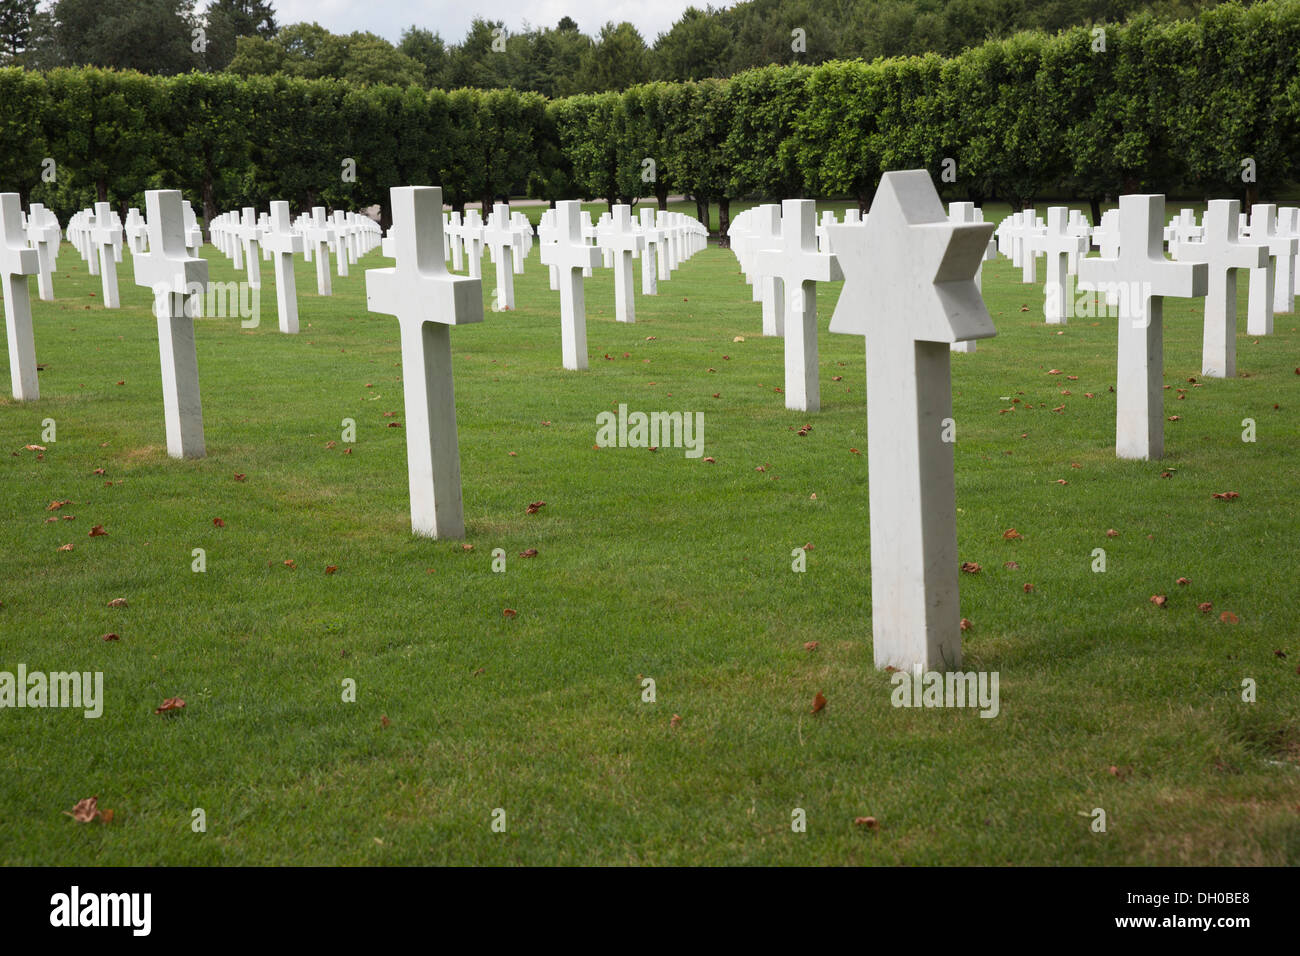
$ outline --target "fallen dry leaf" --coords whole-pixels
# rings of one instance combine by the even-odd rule
[[[1115,529],[1111,528],[1106,531],[1106,536],[1111,538],[1119,536],[1119,532]]]
[[[1239,617],[1232,612],[1228,611],[1224,611],[1220,616],[1221,622],[1225,623],[1234,624],[1239,623]]]
[[[74,550],[74,545],[70,542],[59,547],[58,551],[64,552],[68,552]]]
[[[1003,538],[1006,540],[1012,540],[1022,538],[1022,534],[1013,527],[1003,533]]]
[[[967,618],[962,617],[960,621],[960,630],[964,632],[970,630],[972,626],[972,622]]]
[[[108,602],[107,606],[117,608],[123,608],[128,606],[127,599],[120,597],[112,599]]]
[[[1235,499],[1240,497],[1239,493],[1230,491],[1226,492],[1218,493],[1213,493],[1212,496],[1214,499],[1227,500]]]
[[[814,698],[811,712],[814,714],[818,713],[826,707],[827,701],[823,694],[819,691]]]
[[[701,460],[707,463],[716,463],[716,460],[712,457],[706,457]]]
[[[1185,586],[1190,584],[1189,578],[1184,577],[1180,577],[1175,581],[1179,585]]]
[[[1202,612],[1207,614],[1211,612],[1213,608],[1212,602],[1205,602],[1198,604],[1198,610]]]
[[[107,642],[108,641],[119,641],[120,637],[115,633],[109,633],[102,635],[102,640]]]
[[[805,650],[811,652],[816,650],[819,646],[819,642],[815,641],[808,641],[803,644]]]
[[[328,565],[325,569],[325,574],[329,575],[333,575],[338,570],[338,566],[334,565]]]
[[[519,552],[519,557],[524,558],[532,558],[538,556],[538,550],[534,548],[529,548],[522,552]]]
[[[235,473],[233,477],[236,482],[244,482],[246,479],[246,474],[240,473]]]
[[[178,697],[166,698],[159,707],[155,709],[154,714],[160,714],[174,712],[184,708],[186,704],[184,700]]]
[[[226,524],[223,519],[219,517],[215,517],[212,521],[213,525],[218,528],[224,528]]]
[[[47,511],[52,511],[60,509],[72,503],[70,500],[54,500],[46,508]]]
[[[546,502],[542,501],[537,501],[529,504],[526,509],[526,514],[536,514],[540,509],[546,505]]]
[[[670,720],[670,728],[676,728],[680,726],[682,722],[682,717],[678,714],[674,713]]]
[[[88,534],[89,537],[105,536],[109,535],[102,525],[94,525]]]
[[[504,608],[502,613],[505,618],[509,619],[517,617],[518,612],[514,609],[510,608]]]
[[[1024,593],[1031,593],[1034,589],[1034,584],[1026,582],[1023,586]]]
[[[1008,561],[1004,563],[1004,568],[1012,570],[1018,570],[1019,568],[1018,562],[1014,561]]]
[[[390,720],[386,715],[381,715],[381,727],[386,728],[390,726],[392,722]]]
[[[284,566],[292,569],[296,569],[296,561],[293,559],[288,559],[283,562]]]
[[[1160,594],[1155,594],[1150,597],[1149,601],[1159,607],[1165,607],[1167,603],[1167,599],[1166,595]]]
[[[963,562],[960,567],[960,570],[966,573],[973,574],[981,573],[982,568],[978,563],[972,562]]]
[[[97,805],[97,795],[79,800],[71,811],[62,811],[63,814],[73,817],[77,822],[86,823],[93,821],[97,818],[101,818],[101,822],[108,823],[112,818],[112,810],[101,811]]]
[[[878,830],[880,825],[876,818],[869,816],[863,816],[854,818],[854,825],[862,827],[872,831]]]

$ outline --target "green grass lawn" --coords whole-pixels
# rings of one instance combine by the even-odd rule
[[[1075,319],[1064,330],[1042,323],[1042,286],[1022,286],[1008,259],[986,265],[984,289],[999,335],[953,360],[959,555],[984,569],[961,578],[966,669],[1000,673],[1001,714],[892,708],[890,676],[872,669],[866,456],[863,339],[826,333],[837,288],[820,294],[822,412],[808,416],[783,409],[782,341],[760,336],[760,314],[730,252],[710,246],[637,304],[636,325],[614,323],[612,273],[587,280],[589,371],[561,369],[558,302],[535,250],[516,286],[518,309],[452,332],[468,546],[410,535],[406,471],[397,320],[365,311],[363,268],[389,264],[375,250],[326,299],[315,295],[314,265],[297,264],[302,334],[278,333],[271,270],[265,263],[260,328],[209,317],[196,323],[208,457],[182,462],[166,457],[155,323],[128,261],[120,266],[123,309],[102,309],[98,281],[65,243],[51,303],[34,302],[41,401],[0,403],[0,669],[103,671],[106,703],[100,720],[66,710],[0,710],[0,862],[8,864],[1267,864],[1300,863],[1300,629],[1296,505],[1300,492],[1300,316],[1279,316],[1274,337],[1238,337],[1238,378],[1200,381],[1201,301],[1166,302],[1166,459],[1122,462],[1114,457],[1115,319]],[[594,449],[597,414],[624,401],[635,411],[704,411],[706,463],[675,450]],[[91,794],[116,813],[111,825],[77,823],[61,812]],[[241,278],[208,246],[212,280]],[[808,544],[806,573],[791,571],[791,550]],[[171,718],[153,710],[173,695],[188,705]],[[657,702],[642,703],[642,677],[656,680]],[[356,419],[356,444],[341,441],[342,419]],[[806,810],[807,832],[791,832],[792,809]],[[1258,702],[1241,701],[1243,679],[1257,681]],[[1091,830],[1093,808],[1107,811],[1107,833]],[[1258,441],[1242,442],[1243,418],[1257,421]],[[207,572],[191,571],[194,548],[206,549]],[[1106,573],[1091,571],[1096,547],[1107,551]],[[357,702],[342,702],[343,680],[356,681]],[[492,572],[494,548],[508,554],[505,573]],[[57,441],[42,441],[43,419],[57,422]],[[205,810],[206,833],[191,829],[193,809]],[[506,811],[506,832],[492,830],[494,808]],[[495,274],[485,259],[485,303]]]

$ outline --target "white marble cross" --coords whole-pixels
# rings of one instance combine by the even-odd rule
[[[499,311],[515,309],[513,274],[513,256],[514,234],[511,223],[508,205],[497,202],[487,224],[482,231],[483,240],[492,252],[496,270],[496,286],[494,300],[494,310]]]
[[[757,235],[755,241],[757,249],[755,256],[756,283],[759,288],[759,299],[762,311],[762,335],[784,337],[785,321],[785,298],[781,279],[764,271],[759,257],[763,250],[779,248],[781,239],[781,205],[774,203],[760,205],[754,211]]]
[[[449,242],[452,266],[452,270],[458,272],[464,268],[463,260],[464,250],[462,235],[463,226],[461,213],[453,210],[448,217],[447,226],[450,236]]]
[[[583,270],[595,267],[600,257],[600,251],[587,243],[583,233],[584,220],[580,201],[559,201],[555,208],[555,241],[543,244],[541,248],[542,264],[558,267],[561,305],[562,355],[564,368],[574,370],[587,369],[587,350]]]
[[[1274,303],[1274,310],[1276,314],[1292,312],[1296,293],[1295,250],[1288,256],[1279,256],[1275,270]],[[1278,207],[1277,212],[1277,235],[1287,239],[1295,239],[1300,236],[1300,209],[1293,207]]]
[[[638,211],[645,248],[641,260],[641,291],[643,295],[657,295],[657,259],[659,258],[662,240],[662,233],[655,224],[655,210],[647,207]]]
[[[623,204],[615,204],[610,226],[603,236],[604,246],[613,256],[616,309],[616,322],[635,322],[634,278],[633,255],[644,245],[644,237],[634,230],[630,206]]]
[[[258,224],[257,211],[252,207],[243,207],[238,233],[240,243],[247,272],[247,280],[251,289],[261,289],[260,274],[260,245],[262,238],[262,231]],[[235,268],[239,269],[239,264],[236,260]]]
[[[817,251],[815,229],[815,202],[811,200],[785,200],[782,204],[780,248],[763,250],[758,253],[757,266],[760,272],[780,282],[785,308],[785,405],[792,410],[817,412],[820,408],[816,298],[816,282],[835,281],[843,277],[834,256]]]
[[[1045,289],[1044,313],[1047,324],[1066,324],[1073,302],[1073,292],[1069,268],[1070,258],[1085,255],[1089,244],[1086,238],[1070,232],[1068,219],[1069,209],[1063,206],[1054,206],[1048,208],[1048,219],[1045,233],[1037,238],[1036,249],[1043,251],[1047,257],[1047,279]]]
[[[114,222],[111,208],[108,202],[96,202],[95,207],[95,224],[91,231],[92,240],[97,251],[101,277],[103,305],[108,308],[120,308],[120,302],[116,268],[115,237],[120,238],[120,231]]]
[[[181,194],[178,190],[148,190],[146,194],[146,211],[149,236],[148,253],[134,257],[135,283],[153,290],[158,328],[168,454],[175,458],[202,458],[205,454],[204,430],[200,396],[193,316],[187,313],[186,306],[191,297],[201,297],[208,280],[208,265],[205,259],[188,257]]]
[[[28,240],[38,250],[38,295],[41,300],[50,301],[54,298],[52,282],[53,271],[55,267],[60,240],[60,228],[56,217],[41,204],[32,202],[29,209]]]
[[[957,201],[949,204],[948,211],[948,218],[950,222],[960,225],[973,223],[977,221],[976,215],[978,211],[972,202]],[[950,351],[964,353],[972,353],[976,351],[977,339],[956,340],[950,343]],[[976,271],[974,279],[977,290],[981,290],[981,276],[983,255]]]
[[[350,258],[349,249],[347,214],[341,210],[336,210],[332,217],[337,275],[346,278],[349,274],[349,262]]]
[[[953,443],[946,439],[952,416],[950,343],[997,334],[973,278],[995,227],[990,223],[952,223],[947,217],[928,171],[885,172],[864,226],[834,226],[829,230],[846,282],[830,322],[830,331],[866,337],[871,594],[874,661],[877,668],[893,667],[911,672],[953,669],[961,664],[960,616]]]
[[[441,187],[394,187],[389,191],[397,242],[395,267],[365,270],[368,310],[398,317],[401,339],[411,519],[413,533],[434,538],[461,538],[465,535],[449,327],[483,321],[481,281],[448,273],[443,255]]]
[[[1284,268],[1283,261],[1295,258],[1298,243],[1296,237],[1283,235],[1277,230],[1276,209],[1274,205],[1256,203],[1250,211],[1250,240],[1267,245],[1270,253],[1270,262],[1264,270],[1252,270],[1250,277],[1247,330],[1250,335],[1268,335],[1273,333],[1273,315],[1281,310],[1276,301],[1276,287],[1275,276],[1277,271]]]
[[[299,330],[299,323],[294,266],[294,255],[303,251],[304,239],[294,227],[287,201],[272,201],[270,207],[270,224],[264,235],[264,245],[266,250],[273,254],[273,267],[276,284],[277,304],[280,332],[295,335]]]
[[[324,207],[317,206],[312,209],[311,221],[306,230],[307,245],[314,248],[318,290],[320,296],[332,296],[332,289],[330,271],[330,248],[335,240],[335,235]]]
[[[666,281],[670,279],[672,270],[677,267],[675,243],[674,239],[675,233],[673,226],[670,211],[656,210],[656,225],[661,234],[661,247],[658,251],[658,281]]]
[[[1240,203],[1236,200],[1211,200],[1203,217],[1202,238],[1198,243],[1179,240],[1179,254],[1182,261],[1207,263],[1208,284],[1204,308],[1203,357],[1202,374],[1209,377],[1230,378],[1235,376],[1237,313],[1237,269],[1263,269],[1267,264],[1269,255],[1267,245],[1240,241],[1238,237]]]
[[[2,282],[12,389],[13,397],[20,402],[39,399],[38,375],[34,347],[34,337],[28,276],[38,274],[40,266],[38,250],[28,247],[23,224],[20,198],[17,193],[0,193],[0,278]]]
[[[137,207],[130,207],[125,224],[125,230],[129,247],[133,255],[140,254],[146,251],[147,231],[147,225]]]
[[[1205,295],[1208,285],[1208,267],[1203,263],[1170,262],[1165,256],[1163,239],[1164,195],[1131,194],[1120,197],[1120,243],[1118,259],[1089,258],[1080,261],[1079,279],[1095,289],[1111,288],[1119,293],[1118,332],[1116,453],[1119,458],[1154,459],[1163,456],[1163,297],[1195,297]]]
[[[478,209],[470,209],[465,214],[461,232],[468,264],[468,275],[472,278],[481,278],[483,247],[483,223]]]

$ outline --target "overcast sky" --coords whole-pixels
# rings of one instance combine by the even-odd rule
[[[606,21],[631,21],[650,45],[693,3],[688,0],[494,0],[272,0],[279,25],[314,21],[334,33],[369,31],[397,44],[403,29],[413,24],[440,34],[445,41],[458,43],[464,38],[474,17],[504,21],[508,31],[521,29],[526,19],[532,26],[554,26],[565,14],[575,20],[582,31],[593,36]],[[730,6],[730,0],[714,0],[714,6]],[[695,0],[694,5],[704,9],[708,0]]]

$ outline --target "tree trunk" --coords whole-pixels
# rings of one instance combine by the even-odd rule
[[[1257,183],[1250,183],[1246,185],[1245,196],[1245,207],[1248,212],[1259,200],[1259,192]]]
[[[724,196],[718,199],[719,215],[719,245],[723,248],[730,248],[728,232],[730,221],[729,203],[730,199]]]
[[[215,200],[213,181],[210,171],[205,171],[201,189],[201,197],[204,219],[203,230],[204,242],[210,242],[210,224],[217,215]]]
[[[870,206],[871,197],[863,193],[858,193],[856,199],[860,214],[864,217],[868,214]]]
[[[1101,220],[1101,197],[1093,194],[1090,198],[1090,208],[1092,219],[1091,221],[1093,226],[1099,225]]]
[[[107,202],[108,200],[107,186],[106,179],[101,177],[96,182],[98,202]]]
[[[655,187],[655,194],[659,211],[667,211],[667,200],[668,192],[667,185],[662,183],[657,180]]]
[[[696,196],[695,200],[697,207],[697,217],[701,224],[705,226],[707,233],[709,226],[709,215],[710,203],[708,199]]]

